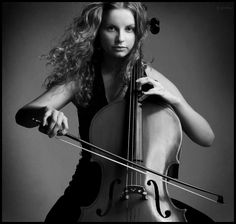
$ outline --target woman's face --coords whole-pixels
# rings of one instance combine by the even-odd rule
[[[104,16],[100,29],[99,33],[100,43],[103,50],[105,54],[109,57],[122,58],[129,54],[133,47],[135,42],[135,22],[134,17],[131,11],[127,9],[114,9],[109,11],[104,15]]]

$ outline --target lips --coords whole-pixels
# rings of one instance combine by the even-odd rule
[[[113,47],[114,51],[121,52],[126,50],[128,48],[121,46],[115,46]]]
[[[115,46],[112,48],[117,49],[126,49],[126,47],[122,46]]]

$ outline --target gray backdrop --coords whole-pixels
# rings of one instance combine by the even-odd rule
[[[226,204],[222,205],[214,203],[178,189],[169,188],[170,195],[192,206],[210,216],[216,221],[233,221],[234,199],[233,159],[234,135],[233,122],[234,124],[233,103],[234,79],[233,72],[234,68],[233,59],[234,38],[233,21],[234,10],[232,3],[154,3],[147,3],[150,17],[157,16],[161,22],[161,32],[158,36],[149,35],[145,47],[146,59],[151,60],[154,56],[153,66],[175,83],[190,104],[209,121],[215,133],[216,138],[214,144],[209,148],[202,147],[194,143],[184,135],[180,164],[180,174],[179,179],[211,191],[224,195]],[[45,61],[39,60],[39,56],[47,52],[63,32],[74,16],[80,13],[83,3],[3,3],[3,15],[2,82],[2,207],[2,215],[3,221],[43,221],[48,211],[65,189],[72,176],[79,158],[79,151],[55,139],[50,139],[45,135],[39,133],[37,129],[27,129],[17,125],[14,118],[15,114],[19,108],[41,94],[44,90],[41,85],[46,76]],[[78,121],[75,108],[71,104],[62,110],[69,116],[70,132],[77,135]]]

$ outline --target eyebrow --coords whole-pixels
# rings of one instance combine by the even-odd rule
[[[103,25],[109,26],[107,25],[111,25],[117,27],[115,24],[111,23],[106,23]],[[127,28],[127,26],[131,26],[135,27],[135,23],[134,25],[133,23],[131,24],[126,25]]]

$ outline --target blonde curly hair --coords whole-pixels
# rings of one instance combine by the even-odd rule
[[[79,85],[78,91],[76,95],[77,100],[81,106],[87,106],[92,96],[92,92],[94,77],[95,76],[94,67],[101,59],[101,51],[99,45],[99,40],[97,36],[104,13],[110,10],[122,8],[129,9],[134,16],[136,25],[135,26],[135,43],[133,48],[130,53],[126,57],[119,73],[122,77],[125,86],[129,81],[132,69],[138,58],[139,60],[143,41],[147,33],[147,10],[145,5],[139,2],[94,2],[88,4],[83,10],[80,16],[76,17],[66,30],[64,34],[64,39],[59,42],[57,46],[52,48],[46,56],[47,64],[51,65],[53,69],[48,77],[44,80],[44,86],[48,89],[56,85],[62,84],[75,79]]]

